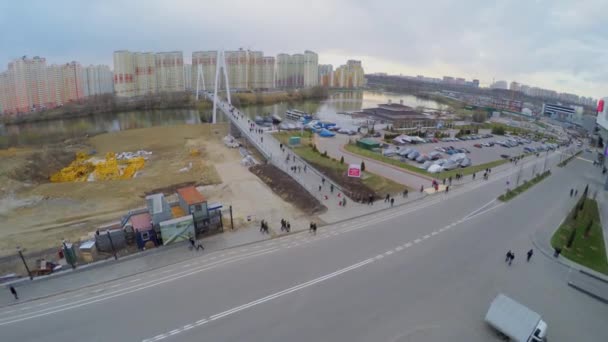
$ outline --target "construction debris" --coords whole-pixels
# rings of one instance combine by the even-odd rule
[[[51,182],[66,182],[89,181],[101,181],[133,178],[138,170],[142,169],[145,164],[145,159],[152,152],[142,151],[137,152],[122,152],[117,156],[113,151],[106,154],[105,159],[93,158],[84,153],[77,153],[76,158],[69,166],[64,168],[50,177]]]
[[[231,135],[227,135],[222,139],[224,143],[227,147],[234,148],[238,148],[240,145],[238,141],[232,136]]]

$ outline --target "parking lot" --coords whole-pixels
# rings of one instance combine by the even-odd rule
[[[505,142],[511,137],[503,136],[492,136],[492,137],[470,140],[448,141],[440,141],[436,143],[426,143],[395,145],[391,145],[383,151],[390,151],[399,153],[405,149],[411,149],[420,153],[420,155],[427,156],[432,153],[436,155],[439,151],[440,156],[434,158],[441,159],[448,159],[455,153],[449,154],[444,151],[440,151],[439,148],[448,149],[452,148],[453,150],[463,149],[467,159],[470,159],[471,165],[477,165],[487,163],[501,159],[515,157],[532,151],[526,150],[526,146],[536,149],[544,143],[532,141],[528,143],[517,144],[516,146],[508,147],[499,145],[496,141],[501,141]],[[417,162],[403,157],[397,154],[395,154],[389,157],[400,160],[405,161],[409,164],[416,166],[422,166],[425,162]],[[494,146],[482,146],[486,144],[494,142]]]

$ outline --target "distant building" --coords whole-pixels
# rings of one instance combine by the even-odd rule
[[[281,54],[277,55],[276,62],[276,85],[278,88],[311,87],[318,85],[319,81],[318,56],[316,53],[307,50],[302,54],[293,54],[295,55]]]
[[[348,60],[346,65],[343,65],[337,68],[333,74],[332,81],[333,87],[342,88],[359,88],[365,85],[364,71],[362,66],[361,61],[352,60]]]
[[[203,87],[203,82],[204,80],[205,89],[209,90],[213,90],[215,82],[217,59],[217,51],[197,51],[192,53],[192,64],[191,81],[193,89],[196,89],[197,84],[197,80],[199,76],[199,66],[202,73],[202,77],[199,82],[199,86],[202,91]]]
[[[509,90],[516,91],[520,91],[521,89],[521,85],[518,83],[514,81],[513,81],[510,83]]]
[[[354,114],[364,115],[372,117],[392,123],[394,128],[413,131],[421,129],[429,129],[437,127],[437,120],[432,117],[432,116],[415,111],[413,108],[401,104],[391,103],[386,104],[381,104],[374,108],[366,108]]]
[[[606,157],[608,157],[608,97],[604,97],[598,101],[597,106],[597,113],[596,122],[598,129],[598,134],[602,139],[604,147],[603,153],[601,158],[599,158],[602,163],[606,166]],[[604,190],[608,190],[608,176],[604,186]]]
[[[114,69],[114,90],[117,96],[125,97],[140,96],[162,92],[168,92],[185,91],[185,86],[183,64],[183,53],[179,51],[154,53],[150,52],[132,52],[125,50],[115,51],[113,55]]]
[[[35,57],[30,59],[24,56],[9,63],[7,71],[0,73],[0,114],[11,115],[53,108],[71,102],[80,100],[85,96],[83,88],[82,68],[78,62],[72,62],[61,65],[53,65],[47,66],[45,58]]]
[[[479,85],[480,81],[477,79],[473,79],[472,81],[472,85],[477,88],[479,87]]]
[[[503,80],[499,80],[491,84],[490,87],[492,89],[504,89],[504,90],[508,89],[508,87],[507,82]]]
[[[190,64],[184,64],[183,71],[184,69],[184,84],[185,90],[192,90],[192,65]]]
[[[113,93],[113,74],[109,67],[105,65],[91,65],[82,69],[82,76],[83,92],[85,97],[103,94]]]
[[[576,114],[576,110],[571,106],[556,104],[544,103],[542,109],[542,115],[549,117],[556,120],[561,121],[571,122],[575,121]]]
[[[330,87],[333,86],[332,81],[333,66],[330,64],[326,64],[328,65],[319,65],[319,71],[318,69],[319,79],[319,85],[326,87]]]
[[[263,56],[263,52],[240,49],[238,50],[225,52],[226,66],[229,85],[230,89],[241,90],[270,89],[275,87],[275,57]],[[199,86],[202,90],[203,78],[206,90],[213,90],[215,85],[215,81],[217,61],[217,51],[199,51],[192,53],[192,63],[191,80],[193,89],[196,88],[199,66],[202,72],[203,76]],[[224,79],[221,75],[220,82],[224,83]]]

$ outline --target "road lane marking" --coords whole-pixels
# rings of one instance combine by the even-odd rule
[[[263,255],[277,251],[278,249],[274,248],[234,257],[208,264],[197,269],[186,271],[145,283],[135,285],[104,294],[82,299],[77,301],[56,306],[28,313],[0,319],[0,326],[6,325],[44,316],[92,304],[146,289],[179,279],[211,269],[243,260],[250,257]]]
[[[357,269],[373,262],[373,259],[368,259],[331,273],[281,291],[272,294],[267,296],[233,308],[211,316],[207,320],[211,321],[216,320],[264,303],[306,288],[333,278],[353,270]],[[183,329],[174,329],[167,334],[174,335],[185,330]],[[156,337],[152,339],[145,339],[141,342],[146,342],[153,341]],[[203,322],[202,324],[206,323],[207,319],[203,319],[196,322]]]
[[[415,239],[413,242],[416,244],[421,242],[423,240],[419,239]]]

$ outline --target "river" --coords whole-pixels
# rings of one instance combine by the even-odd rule
[[[199,124],[209,117],[210,111],[200,113],[196,110],[186,109],[178,110],[159,110],[113,113],[69,119],[59,119],[46,121],[0,126],[0,148],[25,145],[37,145],[57,142],[67,139],[108,132],[165,125],[188,124]],[[257,115],[276,114],[282,117],[287,109],[293,108],[317,115],[320,119],[335,122],[340,126],[349,128],[356,124],[350,116],[338,113],[358,111],[363,108],[373,107],[381,103],[386,103],[390,100],[396,104],[402,100],[404,105],[434,109],[444,109],[444,106],[434,101],[420,99],[411,95],[367,91],[335,92],[326,100],[310,100],[293,103],[280,103],[272,105],[244,107],[243,111],[253,118]],[[222,115],[218,115],[218,121],[227,121]]]

